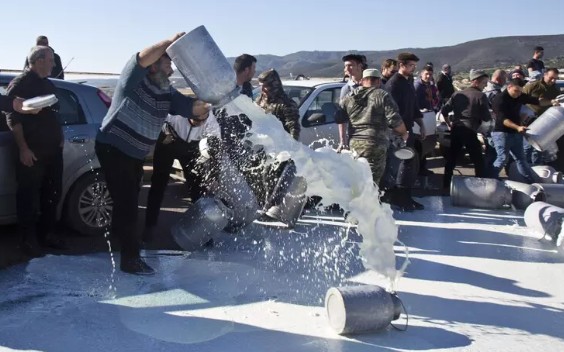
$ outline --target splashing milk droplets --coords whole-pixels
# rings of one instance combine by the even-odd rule
[[[393,289],[394,284],[401,275],[395,268],[395,257],[393,245],[397,238],[398,232],[389,206],[382,206],[379,201],[378,190],[373,183],[369,166],[364,160],[354,160],[348,155],[336,153],[328,148],[323,148],[316,151],[296,141],[283,129],[280,121],[272,115],[266,114],[247,97],[242,95],[226,105],[227,111],[241,113],[245,113],[253,122],[251,133],[247,138],[254,144],[262,145],[267,153],[283,158],[291,157],[297,168],[297,175],[307,178],[307,195],[312,196],[322,196],[324,204],[338,203],[346,212],[350,210],[350,215],[358,221],[358,231],[364,237],[360,247],[360,253],[364,258],[366,267],[380,273],[389,279],[389,288]]]

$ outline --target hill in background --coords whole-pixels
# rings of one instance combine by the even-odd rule
[[[381,62],[387,58],[396,58],[398,53],[408,51],[415,53],[420,59],[420,63],[433,62],[438,73],[442,64],[448,63],[452,66],[453,72],[467,73],[471,68],[490,69],[501,67],[507,67],[517,64],[525,64],[532,56],[533,48],[538,45],[543,46],[545,50],[545,63],[552,63],[558,67],[564,67],[564,34],[562,35],[519,36],[505,37],[499,37],[477,40],[451,46],[428,48],[403,48],[394,50],[378,51],[303,51],[283,56],[267,55],[257,55],[257,75],[268,68],[275,68],[283,77],[296,76],[300,74],[310,77],[341,77],[343,73],[343,64],[341,59],[345,54],[354,52],[366,55],[370,67],[380,68]],[[227,58],[233,64],[234,58]]]

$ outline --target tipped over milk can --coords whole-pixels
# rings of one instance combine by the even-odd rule
[[[552,184],[544,183],[542,184],[532,184],[536,187],[540,188],[543,192],[545,196],[545,202],[560,207],[564,207],[564,184]]]
[[[491,209],[499,209],[511,204],[512,200],[511,189],[506,186],[502,181],[496,179],[472,177],[454,176],[451,182],[450,192],[451,202],[453,206],[474,208]]]
[[[562,226],[564,218],[564,208],[559,207],[543,202],[535,202],[526,208],[524,215],[526,226],[540,234],[548,235],[555,241],[557,245],[560,245],[563,239],[560,235],[562,231]]]
[[[198,98],[206,102],[216,105],[223,105],[240,95],[239,90],[236,85],[236,75],[232,67],[207,30],[204,26],[199,26],[190,32],[182,36],[169,46],[166,51],[190,87]]]
[[[301,215],[307,201],[305,193],[307,189],[307,182],[305,178],[300,176],[294,176],[289,182],[285,190],[285,192],[280,202],[267,209],[266,214],[271,217],[279,220],[286,224],[292,229]]]
[[[557,107],[551,107],[548,109],[532,123],[529,125],[525,136],[530,145],[531,144],[536,150],[543,151],[550,148],[564,133],[564,107],[561,106]]]
[[[329,322],[332,328],[339,334],[351,334],[370,331],[376,331],[385,328],[394,320],[400,317],[402,307],[399,298],[394,294],[387,292],[384,288],[374,285],[363,285],[359,286],[332,287],[327,291],[325,299],[325,306]]]
[[[547,165],[538,165],[536,166],[532,166],[533,171],[536,173],[539,179],[539,183],[548,183],[557,184],[564,183],[563,172],[557,171],[552,167]]]
[[[524,183],[508,180],[503,180],[504,184],[511,189],[512,205],[516,208],[521,210],[525,210],[531,203],[538,201],[544,201],[546,197],[541,187],[537,185]]]
[[[228,220],[231,216],[230,211],[220,200],[209,197],[202,197],[193,204],[189,206],[181,219],[171,227],[171,232],[177,244],[183,249],[187,251],[191,251],[198,250],[224,228],[228,225]]]

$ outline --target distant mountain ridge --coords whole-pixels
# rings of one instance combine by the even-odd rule
[[[398,53],[406,51],[415,53],[420,59],[420,66],[427,62],[433,62],[436,72],[440,71],[442,64],[449,63],[455,72],[461,72],[468,71],[472,68],[488,69],[498,67],[505,67],[516,64],[525,64],[532,56],[534,47],[540,44],[545,50],[545,60],[564,56],[564,34],[558,35],[547,35],[496,37],[471,41],[451,46],[427,48],[404,48],[393,50],[375,51],[301,51],[283,56],[267,55],[255,55],[257,59],[257,75],[268,68],[275,68],[283,77],[296,76],[300,74],[310,77],[339,77],[343,75],[343,64],[340,58],[348,53],[360,53],[366,55],[370,67],[379,69],[382,61],[387,58],[396,58]],[[234,58],[227,58],[233,64]]]

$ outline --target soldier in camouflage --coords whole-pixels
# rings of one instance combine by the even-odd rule
[[[367,159],[371,169],[374,183],[378,184],[384,172],[389,142],[389,127],[406,141],[408,136],[406,128],[399,113],[398,108],[390,94],[380,88],[381,74],[377,69],[365,69],[362,74],[361,87],[356,88],[351,94],[342,100],[339,112],[336,116],[336,122],[340,125],[348,123],[348,137],[350,141],[350,146],[359,156]],[[339,145],[346,146],[347,140],[341,140]]]
[[[276,70],[271,69],[262,73],[258,76],[258,80],[261,85],[261,94],[255,102],[268,113],[275,115],[282,123],[284,128],[294,139],[299,140],[300,128],[298,105],[284,92],[281,80]]]

